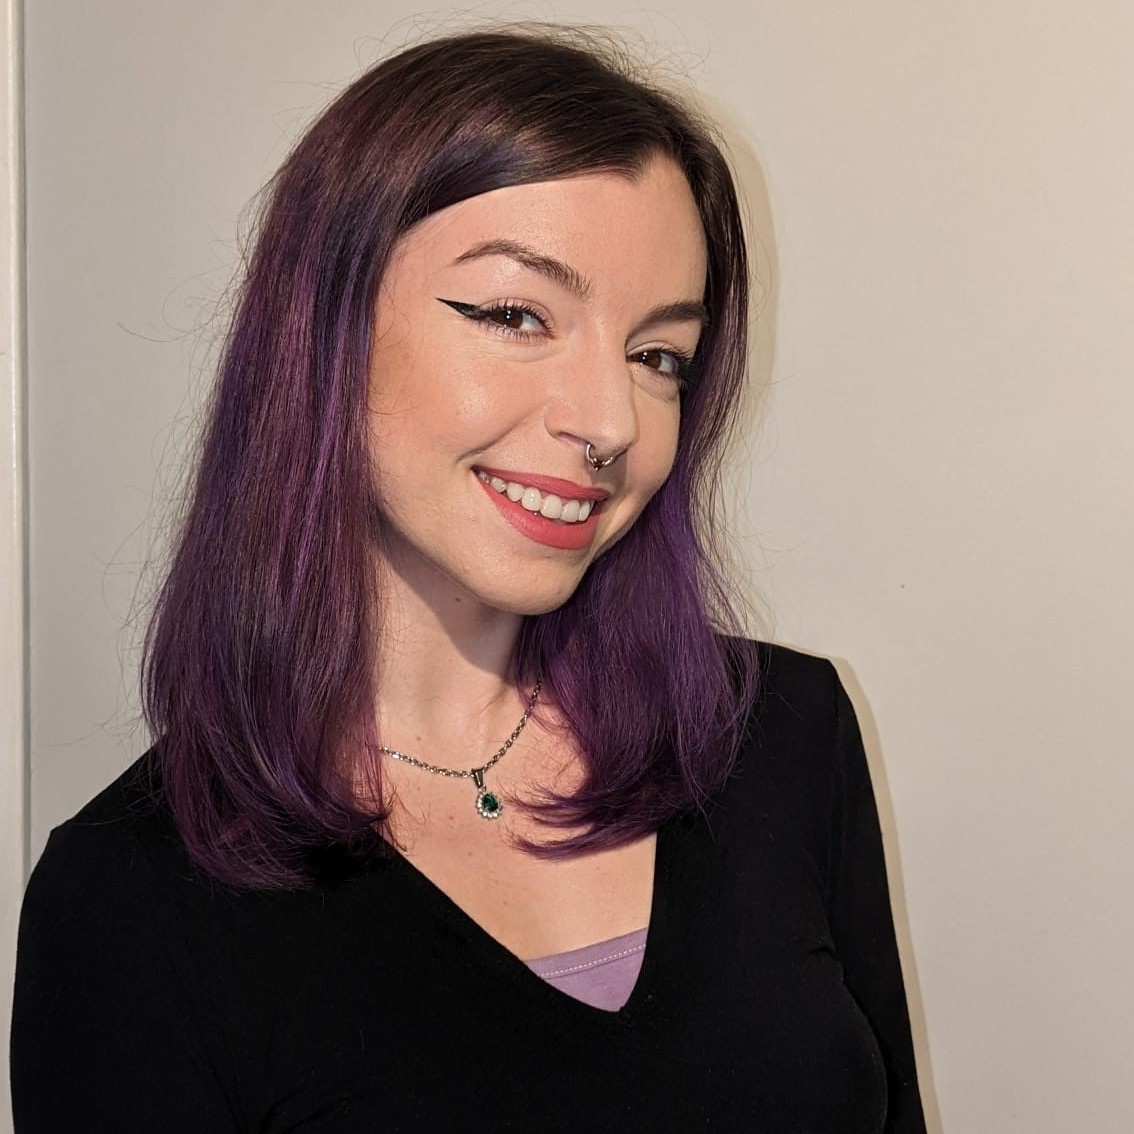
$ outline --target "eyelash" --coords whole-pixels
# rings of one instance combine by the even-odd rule
[[[512,313],[530,317],[536,320],[545,331],[549,330],[548,321],[537,311],[523,303],[506,301],[478,307],[472,304],[451,300],[440,300],[469,320],[480,324],[490,331],[523,341],[530,341],[534,336],[533,332],[510,327],[492,321],[492,316],[502,313]]]
[[[535,333],[493,322],[492,316],[503,313],[516,314],[536,320],[545,331],[550,330],[547,321],[540,313],[524,303],[507,301],[481,306],[454,300],[439,299],[445,304],[464,317],[485,327],[485,329],[508,338],[529,341],[535,337]],[[655,367],[646,367],[651,371],[672,378],[681,391],[688,386],[693,366],[693,355],[670,348],[657,347],[634,352],[627,360],[641,363],[645,356],[656,354],[667,356],[673,360],[674,368],[672,374]]]

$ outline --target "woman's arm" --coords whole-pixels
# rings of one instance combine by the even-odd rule
[[[886,1063],[889,1101],[886,1134],[921,1134],[925,1131],[904,986],[894,931],[882,843],[874,795],[855,713],[843,687],[836,677],[837,742],[839,755],[833,797],[830,864],[830,921],[846,984],[870,1022]]]

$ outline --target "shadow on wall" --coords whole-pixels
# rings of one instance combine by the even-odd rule
[[[749,251],[750,297],[748,328],[748,380],[725,453],[722,474],[723,499],[715,502],[730,570],[743,598],[742,614],[748,619],[748,631],[755,637],[772,638],[775,619],[768,597],[754,579],[767,570],[767,558],[756,534],[748,530],[743,495],[757,451],[757,441],[769,413],[776,350],[778,305],[780,295],[779,264],[770,194],[764,170],[755,147],[726,106],[697,92],[691,98],[721,130],[723,146],[734,171]]]

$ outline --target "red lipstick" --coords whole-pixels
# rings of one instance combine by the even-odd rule
[[[491,477],[536,488],[542,493],[552,493],[566,500],[572,499],[589,500],[600,502],[609,498],[610,492],[600,488],[582,486],[568,480],[531,473],[524,473],[478,466],[476,470]]]
[[[601,502],[610,494],[596,490],[581,490],[569,482],[545,477],[534,477],[522,481],[514,474],[504,474],[494,470],[482,469],[485,474],[527,485],[545,492],[563,493],[570,499],[590,499],[596,502],[587,520],[581,522],[565,523],[550,520],[538,513],[531,512],[487,484],[477,476],[476,480],[512,527],[534,542],[561,550],[583,550],[590,545],[597,529],[597,515],[601,508]]]

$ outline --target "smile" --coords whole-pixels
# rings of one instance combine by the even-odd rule
[[[604,489],[578,485],[567,479],[513,470],[477,467],[472,470],[480,486],[499,514],[511,527],[529,540],[544,547],[570,552],[586,552],[594,543],[598,530],[598,520],[611,493]]]
[[[593,499],[565,498],[552,492],[545,492],[534,486],[504,479],[479,469],[477,476],[482,482],[533,514],[538,514],[551,521],[564,524],[585,523],[595,506]]]

